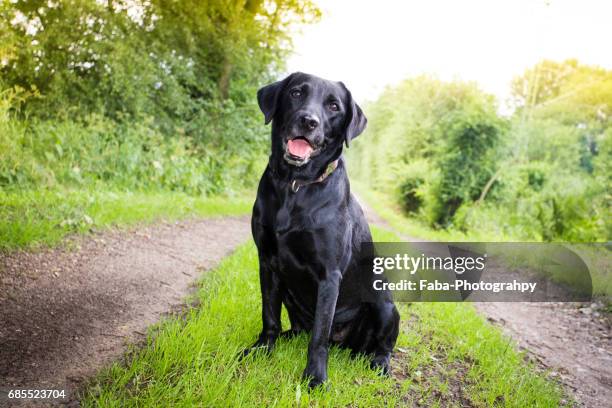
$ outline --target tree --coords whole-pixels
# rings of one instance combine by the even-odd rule
[[[151,115],[169,132],[175,129],[167,123],[175,121],[189,121],[216,99],[225,100],[231,98],[237,107],[251,102],[254,89],[276,73],[289,49],[288,34],[289,27],[316,19],[320,13],[309,0],[281,0],[264,3],[260,0],[164,1],[120,1],[68,0],[57,2],[35,0],[31,1],[4,2],[0,11],[0,38],[8,40],[0,53],[0,73],[5,87],[38,88],[43,98],[31,101],[29,115],[54,117],[62,113],[72,117],[98,111],[116,119],[126,116]]]

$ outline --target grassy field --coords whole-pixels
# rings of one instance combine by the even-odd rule
[[[65,189],[50,189],[10,191],[0,190],[0,250],[13,250],[19,248],[32,248],[37,246],[58,244],[66,235],[73,233],[85,233],[93,229],[100,229],[116,225],[121,226],[152,222],[161,219],[172,220],[195,216],[239,215],[250,213],[252,206],[252,194],[238,194],[215,197],[193,196],[181,193],[160,191],[150,192],[113,192],[103,188],[87,190]]]
[[[509,340],[477,314],[471,305],[451,303],[399,305],[402,318],[401,331],[392,362],[392,377],[382,379],[369,369],[365,358],[351,359],[346,351],[334,348],[330,354],[328,389],[309,392],[300,378],[305,364],[308,337],[304,335],[290,340],[280,340],[271,356],[257,354],[239,363],[236,357],[239,351],[253,342],[261,327],[257,256],[254,243],[248,242],[201,279],[197,295],[200,305],[189,310],[186,315],[173,317],[151,330],[145,348],[135,348],[128,356],[125,364],[117,363],[101,373],[84,392],[83,406],[126,407],[170,406],[178,407],[208,406],[414,406],[484,406],[547,407],[560,405],[563,398],[560,388],[535,369]],[[397,238],[391,233],[375,228],[375,240],[389,241]],[[284,327],[288,327],[286,315],[283,311]]]

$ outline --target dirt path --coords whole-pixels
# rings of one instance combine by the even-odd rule
[[[0,256],[0,406],[9,403],[1,398],[10,389],[65,389],[71,401],[77,387],[106,364],[121,356],[127,343],[142,339],[148,327],[158,321],[163,314],[183,305],[185,297],[202,271],[210,268],[250,236],[248,217],[168,223],[126,231],[115,231],[73,240],[73,250],[57,249],[33,253],[19,252]]]
[[[561,381],[581,405],[588,407],[609,407],[612,400],[612,335],[609,319],[602,316],[597,303],[589,304],[551,303],[504,303],[475,303],[477,310],[487,316],[489,321],[499,326],[536,360],[540,367],[550,370],[550,376]]]
[[[490,322],[501,327],[504,332],[515,340],[520,347],[528,351],[528,355],[537,362],[539,367],[550,371],[550,376],[561,382],[581,406],[599,408],[608,408],[612,399],[612,327],[610,318],[600,311],[602,304],[535,303],[521,302],[511,303],[492,302],[474,304],[477,310],[488,318]],[[360,200],[369,223],[373,224],[394,232],[404,241],[413,242],[420,240],[399,233]]]

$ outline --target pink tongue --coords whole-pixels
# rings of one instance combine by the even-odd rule
[[[293,139],[288,141],[288,144],[287,144],[289,152],[293,155],[301,158],[305,158],[309,156],[313,149],[307,141],[303,139]]]

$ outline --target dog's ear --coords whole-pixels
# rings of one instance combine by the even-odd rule
[[[260,109],[264,114],[266,126],[272,120],[276,112],[277,107],[280,94],[290,79],[295,74],[292,74],[284,79],[263,87],[257,91],[257,97]]]
[[[340,83],[345,90],[347,95],[348,105],[345,129],[345,139],[346,147],[348,148],[351,140],[360,135],[365,129],[367,125],[367,119],[362,110],[353,99],[351,93],[345,85],[341,81]]]

